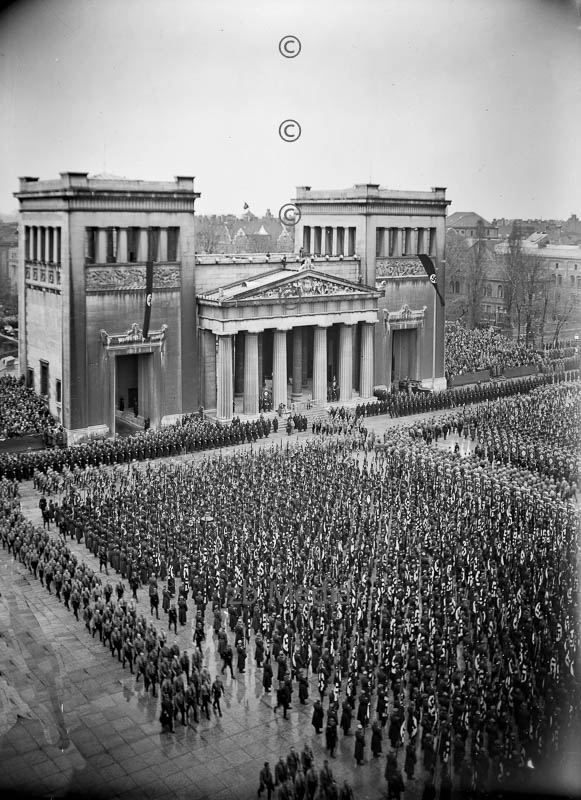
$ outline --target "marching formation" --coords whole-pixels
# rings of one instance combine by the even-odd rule
[[[54,448],[29,452],[0,454],[0,477],[4,476],[11,480],[30,480],[36,471],[47,472],[51,470],[58,472],[85,468],[89,466],[105,466],[186,454],[204,450],[214,450],[246,442],[255,442],[278,430],[279,421],[276,415],[271,419],[261,415],[258,420],[241,422],[238,418],[227,424],[204,419],[203,415],[192,414],[185,417],[181,422],[158,431],[149,430],[127,437],[93,441],[64,448]],[[565,381],[565,373],[532,376],[525,379],[450,389],[436,394],[399,391],[387,394],[376,401],[358,404],[354,412],[357,417],[369,417],[387,413],[392,417],[396,417],[458,407],[531,391],[535,387]],[[306,417],[296,415],[286,420],[287,433],[306,429]]]
[[[349,442],[349,425],[360,433],[362,414],[337,411],[326,436],[303,445],[268,445],[255,452],[208,454],[202,462],[119,464],[112,470],[70,470],[61,502],[52,503],[52,515],[63,536],[60,541],[24,522],[18,513],[18,482],[4,478],[0,486],[5,510],[0,527],[3,545],[63,600],[148,689],[161,686],[161,723],[171,728],[213,708],[221,715],[222,677],[211,678],[196,654],[212,627],[225,673],[244,673],[248,656],[260,671],[262,689],[285,719],[296,688],[299,706],[312,706],[301,718],[319,735],[331,760],[342,737],[353,736],[353,771],[383,756],[389,797],[399,797],[406,784],[419,780],[426,797],[456,789],[467,792],[508,789],[560,763],[568,736],[579,722],[578,510],[573,503],[579,466],[575,451],[581,417],[581,384],[530,379],[530,395],[514,394],[431,422],[389,429],[380,448],[354,451]],[[311,781],[296,754],[273,769],[261,767],[258,790],[287,797],[351,798],[352,788],[335,783],[328,762]],[[74,559],[64,542],[67,535],[85,543],[105,571],[113,568],[135,591],[144,586],[150,599],[150,621],[113,584]],[[194,655],[190,663],[155,630],[161,597],[162,627],[187,623],[188,603],[194,605]],[[453,434],[471,436],[474,452],[464,457],[436,444],[444,423]]]

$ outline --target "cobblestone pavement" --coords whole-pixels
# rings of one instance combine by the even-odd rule
[[[151,698],[99,641],[91,638],[82,621],[77,623],[70,612],[4,550],[0,552],[0,796],[25,797],[180,798],[223,800],[245,800],[256,796],[259,770],[267,759],[273,768],[280,755],[286,756],[292,744],[299,752],[306,742],[312,746],[318,768],[326,757],[323,735],[316,735],[311,725],[312,701],[302,707],[295,696],[288,720],[284,720],[281,712],[273,713],[274,698],[262,691],[262,671],[255,667],[252,635],[246,673],[224,676],[225,692],[223,715],[183,727],[177,723],[175,733],[161,732],[159,698]],[[347,778],[353,785],[355,800],[376,800],[386,796],[385,755],[390,747],[384,736],[384,756],[374,760],[370,753],[368,732],[365,765],[357,767],[353,758],[354,738],[340,736],[336,759],[330,761],[338,786]],[[28,481],[21,485],[22,510],[31,521],[39,524],[38,494]],[[208,613],[203,655],[213,677],[218,669],[217,648]],[[312,439],[311,433],[288,435],[283,431],[253,446],[284,446],[287,441]],[[410,422],[410,418],[373,417],[367,422],[380,438],[387,427]],[[423,787],[423,769],[418,765],[415,780],[407,782],[405,798],[420,798]],[[175,637],[181,647],[192,651],[191,613],[187,623]],[[98,561],[75,541],[68,546],[97,571]],[[150,618],[146,590],[138,591],[138,607]],[[182,460],[207,458],[209,453],[178,457]],[[316,680],[311,679],[311,700],[316,697]],[[159,627],[166,624],[162,611]],[[430,413],[413,419],[436,416]]]

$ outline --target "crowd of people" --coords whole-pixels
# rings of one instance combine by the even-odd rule
[[[572,347],[539,351],[521,341],[509,338],[501,334],[493,328],[483,329],[468,329],[459,324],[448,326],[445,339],[445,370],[447,377],[489,369],[500,375],[504,369],[526,365],[534,365],[542,371],[552,372],[579,368],[577,347]]]
[[[377,402],[357,405],[356,410],[357,415],[371,416],[387,413],[392,417],[398,417],[460,407],[467,405],[526,393],[540,386],[563,382],[569,382],[579,376],[578,370],[569,373],[549,374],[539,374],[517,379],[511,379],[500,382],[479,383],[461,387],[457,387],[434,393],[428,392],[399,391],[388,393],[383,391]]]
[[[256,420],[243,422],[237,417],[230,423],[221,423],[196,414],[189,415],[179,422],[158,431],[148,430],[126,437],[91,441],[73,446],[15,453],[8,452],[0,453],[0,477],[19,480],[29,480],[38,469],[43,472],[84,469],[88,466],[119,464],[191,453],[201,450],[212,450],[246,442],[255,442],[278,430],[279,420],[276,414],[272,418],[262,415]],[[392,418],[451,408],[462,407],[466,405],[528,392],[539,386],[565,381],[566,377],[574,376],[561,373],[536,375],[526,378],[450,389],[439,393],[398,391],[382,394],[376,400],[358,404],[355,409],[355,418],[389,414]],[[295,414],[279,423],[285,425],[288,434],[307,430],[308,419],[303,415]]]
[[[557,494],[565,499],[576,499],[580,467],[579,432],[581,428],[581,405],[579,401],[579,382],[552,384],[533,390],[529,395],[519,395],[510,399],[501,399],[438,418],[428,419],[410,426],[409,431],[413,439],[421,437],[428,443],[437,443],[440,438],[444,441],[450,432],[475,442],[474,452],[477,457],[486,458],[489,463],[497,465],[515,465],[544,477],[547,491],[553,496]]]
[[[24,377],[17,378],[11,375],[0,376],[0,438],[4,439],[39,433],[46,434],[53,431],[59,426],[49,412],[46,399],[38,396],[32,388],[26,387]]]
[[[156,431],[150,429],[130,436],[93,440],[74,446],[16,453],[0,453],[0,475],[10,479],[25,480],[31,479],[36,470],[46,471],[50,469],[60,472],[64,469],[84,468],[88,466],[102,466],[174,456],[201,450],[216,449],[246,442],[253,442],[268,436],[273,425],[278,426],[278,421],[273,421],[263,416],[256,420],[243,422],[236,418],[230,423],[225,424],[191,415],[178,423]]]
[[[384,729],[391,745],[388,778],[395,793],[404,773],[413,781],[418,762],[428,786],[435,776],[439,785],[505,787],[561,757],[561,743],[578,719],[579,688],[576,676],[578,629],[576,566],[578,514],[574,505],[546,489],[542,465],[500,465],[478,453],[461,459],[402,428],[396,429],[377,453],[357,457],[334,436],[300,447],[276,447],[206,459],[203,464],[152,464],[91,472],[91,479],[79,485],[76,500],[66,500],[59,523],[63,531],[78,538],[106,564],[146,586],[152,573],[160,582],[178,580],[195,602],[226,610],[235,641],[253,642],[256,661],[264,672],[264,691],[269,691],[275,668],[284,709],[284,686],[289,679],[305,702],[314,694],[313,725],[333,753],[337,730],[347,735],[355,722],[354,765],[363,761],[367,747],[380,754]],[[579,385],[556,384],[527,399],[518,395],[491,405],[487,424],[497,430],[527,416],[522,435],[535,436],[530,410],[538,403],[537,434],[548,419],[544,453],[558,452],[579,420]]]
[[[437,785],[444,796],[455,787],[466,792],[509,789],[560,765],[568,737],[579,721],[578,511],[574,501],[579,464],[575,451],[581,420],[581,385],[535,377],[489,402],[436,420],[389,429],[380,449],[353,452],[346,435],[322,435],[318,441],[206,456],[202,463],[148,462],[102,470],[88,458],[68,473],[63,496],[40,499],[46,531],[25,522],[18,509],[18,475],[0,478],[3,512],[0,529],[3,546],[64,602],[149,691],[161,687],[161,723],[172,729],[177,719],[187,725],[190,711],[202,712],[224,692],[220,676],[205,675],[195,652],[186,671],[181,654],[154,629],[160,606],[170,625],[185,624],[189,597],[195,605],[194,637],[197,651],[212,625],[225,670],[244,670],[248,649],[261,672],[265,695],[275,686],[276,704],[285,714],[295,687],[302,705],[313,700],[311,723],[332,759],[340,736],[353,735],[353,770],[364,764],[369,747],[374,758],[386,755],[385,775],[390,797],[400,797],[405,781],[423,780],[428,798]],[[151,621],[118,588],[72,556],[65,537],[82,541],[106,572],[111,569],[150,597]],[[309,795],[308,770],[300,769],[299,790],[304,797],[348,800],[350,789],[312,770],[319,782]],[[296,798],[298,766],[293,775],[287,759],[271,782],[261,769],[258,790]],[[332,434],[348,434],[371,424],[363,410],[332,414]],[[474,452],[464,457],[434,444],[439,438],[438,428],[474,440]],[[61,532],[60,541],[49,533],[52,520]],[[37,471],[37,488],[52,488]],[[227,615],[230,634],[222,626],[222,612]]]
[[[20,512],[19,485],[4,478],[0,482],[0,538],[3,549],[27,568],[30,574],[72,613],[77,622],[82,622],[92,638],[98,636],[103,645],[135,679],[143,688],[144,693],[160,698],[160,724],[174,732],[176,721],[184,725],[200,722],[200,715],[210,721],[211,713],[222,716],[220,700],[225,690],[219,675],[211,676],[207,665],[203,663],[201,644],[205,638],[203,619],[206,604],[198,600],[194,628],[195,647],[191,656],[185,648],[181,652],[176,640],[170,644],[165,627],[158,630],[152,618],[159,620],[159,597],[161,590],[154,573],[145,580],[150,606],[151,620],[137,610],[137,589],[143,585],[136,575],[129,574],[130,595],[123,580],[111,581],[104,555],[98,552],[100,570],[105,567],[106,579],[78,558],[67,545],[62,513],[46,513],[42,506],[44,524],[42,530],[25,519]],[[167,617],[169,633],[187,622],[187,593],[182,585],[176,601],[174,583],[173,592],[166,587],[163,591],[163,609]],[[55,522],[62,534],[56,539],[50,535],[50,521]]]

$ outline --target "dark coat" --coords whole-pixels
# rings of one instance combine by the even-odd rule
[[[312,719],[312,724],[318,732],[322,728],[324,719],[324,714],[322,705],[320,701],[316,701],[314,705]]]
[[[348,732],[352,721],[352,711],[351,707],[347,701],[345,701],[342,706],[342,713],[340,723],[342,729],[346,736]]]
[[[364,759],[365,739],[364,730],[358,729],[355,735],[355,747],[354,756],[357,762],[363,761]]]

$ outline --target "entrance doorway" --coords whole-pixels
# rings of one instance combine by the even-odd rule
[[[391,369],[392,381],[396,386],[399,381],[417,380],[417,329],[397,330],[397,329],[392,332],[392,360]]]
[[[121,434],[129,434],[142,427],[142,420],[139,415],[143,413],[140,408],[139,385],[139,355],[118,355],[115,359],[115,385],[116,389],[115,408],[115,432]]]
[[[139,410],[138,405],[139,401],[138,386],[138,355],[121,355],[116,357],[116,381],[117,407],[120,412]]]

